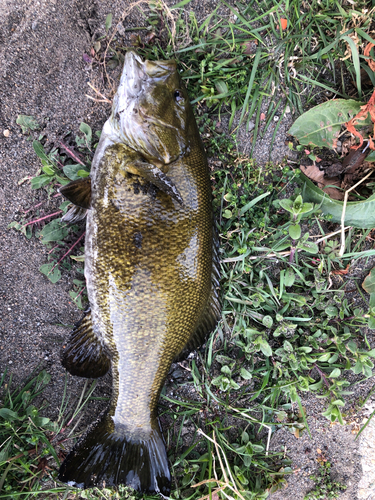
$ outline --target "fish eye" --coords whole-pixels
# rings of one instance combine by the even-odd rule
[[[184,99],[183,93],[179,90],[175,90],[174,93],[174,97],[177,102],[178,102]]]

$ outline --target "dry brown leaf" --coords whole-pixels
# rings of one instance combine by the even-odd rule
[[[365,120],[369,114],[374,125],[373,139],[371,136],[368,138],[370,150],[375,150],[374,140],[375,136],[375,89],[372,95],[367,104],[361,107],[359,112],[352,119],[345,123],[347,130],[360,140],[360,144],[352,148],[358,150],[363,145],[364,139],[360,132],[355,129],[355,125],[361,124],[361,122]]]
[[[334,270],[330,272],[333,274],[336,275],[344,275],[348,274],[350,266],[350,264],[349,263],[345,269]]]
[[[334,186],[341,187],[341,183],[338,177],[324,177],[324,171],[321,171],[316,165],[312,165],[304,166],[301,165],[301,169],[304,174],[310,179],[316,183],[318,187],[324,191],[327,195],[333,199],[340,200],[344,200],[344,192],[341,191],[333,187],[326,187],[329,186]]]
[[[370,60],[370,54],[371,48],[375,46],[375,44],[369,42],[364,51],[364,56],[369,57],[369,58],[367,61],[367,62],[369,66],[372,71],[375,71],[375,61],[371,59]]]

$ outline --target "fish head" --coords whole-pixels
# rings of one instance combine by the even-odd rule
[[[188,149],[188,124],[191,113],[191,109],[188,96],[177,70],[176,62],[172,60],[158,61],[145,61],[133,51],[126,52],[119,88],[114,99],[111,119],[112,125],[121,142],[138,152],[146,159],[152,163],[164,166],[174,161]]]

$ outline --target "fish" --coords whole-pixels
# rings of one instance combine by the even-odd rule
[[[89,306],[83,318],[74,328],[62,354],[62,364],[72,375],[91,378],[101,377],[112,369],[112,394],[108,408],[92,423],[64,460],[59,471],[59,480],[77,488],[108,487],[124,484],[140,492],[170,494],[171,478],[164,438],[158,416],[158,400],[172,362],[185,356],[203,343],[220,318],[218,240],[214,224],[209,168],[189,98],[174,60],[145,61],[132,49],[126,53],[118,88],[114,97],[111,115],[104,125],[92,164],[90,177],[73,181],[59,190],[74,205],[66,220],[77,220],[87,213],[85,245],[85,273]]]

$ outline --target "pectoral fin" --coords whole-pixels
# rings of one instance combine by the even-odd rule
[[[59,191],[63,196],[73,203],[73,204],[85,209],[89,209],[91,205],[91,180],[90,176],[85,178],[73,181],[66,185],[61,187]]]
[[[144,178],[159,188],[159,189],[167,194],[181,205],[183,205],[183,200],[181,195],[178,189],[172,180],[157,167],[147,162],[138,161],[134,162],[134,166],[140,174]]]

